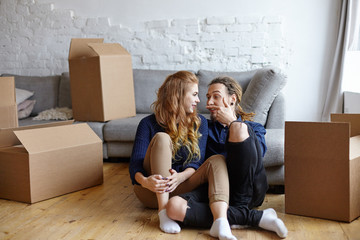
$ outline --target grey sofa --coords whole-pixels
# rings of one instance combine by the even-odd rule
[[[242,106],[246,112],[256,112],[255,121],[264,125],[267,131],[266,138],[268,149],[264,159],[264,164],[270,185],[284,185],[284,141],[285,103],[283,95],[281,91],[286,82],[286,76],[281,73],[279,69],[272,67],[268,67],[257,70],[242,72],[218,72],[199,70],[196,74],[199,80],[199,94],[201,102],[198,106],[198,112],[208,117],[208,112],[205,107],[206,105],[206,95],[208,83],[214,78],[219,75],[228,75],[238,80],[244,91],[242,102]],[[104,159],[113,158],[126,158],[130,157],[137,127],[140,120],[152,112],[150,106],[156,97],[156,91],[167,76],[176,71],[156,70],[145,70],[133,69],[136,107],[137,116],[129,118],[112,120],[107,122],[87,122],[94,131],[103,141],[103,153]],[[37,101],[30,117],[19,121],[20,126],[44,123],[50,121],[41,121],[31,119],[43,110],[45,110],[56,107],[71,107],[70,82],[68,73],[64,73],[59,76],[38,77],[20,76],[15,76],[15,84],[17,88],[29,90],[36,92],[32,98]],[[10,74],[4,74],[1,76],[13,76]]]

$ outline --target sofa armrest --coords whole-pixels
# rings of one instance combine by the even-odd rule
[[[269,110],[267,120],[265,126],[266,129],[284,129],[285,121],[285,100],[284,95],[281,91],[274,100]]]

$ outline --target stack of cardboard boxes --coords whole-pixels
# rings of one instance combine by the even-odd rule
[[[0,78],[1,89],[5,93],[0,95],[3,106],[1,106],[0,139],[0,198],[30,203],[36,202],[103,183],[103,177],[102,142],[87,124],[72,124],[74,121],[68,121],[23,127],[18,127],[17,114],[15,96],[15,89],[14,78]]]
[[[102,141],[86,123],[78,124],[68,121],[23,127],[18,127],[18,123],[16,99],[14,77],[0,78],[0,194],[0,198],[30,203],[36,202],[104,183],[103,176]],[[74,119],[80,121],[106,121],[114,119],[135,116],[135,101],[131,57],[129,53],[118,44],[111,44],[103,43],[103,39],[73,39],[70,46],[69,61],[69,66],[71,81],[71,90]]]

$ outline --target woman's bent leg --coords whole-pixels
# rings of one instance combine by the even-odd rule
[[[206,183],[208,183],[208,192],[209,200],[210,204],[214,202],[221,201],[228,203],[229,201],[229,183],[225,157],[221,155],[213,155],[204,162],[195,172],[191,177],[178,186],[176,190],[173,193],[177,195],[193,191],[193,190]]]
[[[178,192],[188,192],[199,186],[204,183],[208,182],[208,186],[209,204],[214,221],[210,230],[210,235],[222,239],[236,239],[231,232],[230,226],[227,220],[226,214],[228,206],[229,192],[229,185],[227,172],[225,160],[224,156],[220,155],[214,155],[205,161],[195,173],[186,181],[178,187]],[[201,208],[200,204],[198,207]]]
[[[161,175],[162,177],[166,177],[170,176],[170,172],[172,159],[172,143],[170,138],[168,134],[164,133],[157,133],[153,138],[150,143],[147,150],[144,161],[144,169],[152,175],[157,174]],[[159,215],[160,227],[164,232],[169,233],[177,233],[181,230],[178,224],[169,218],[168,218],[165,207],[168,202],[169,198],[169,193],[166,192],[162,193],[149,193],[150,191],[140,186],[135,186],[134,190],[139,199],[143,202],[145,206],[149,206],[154,207],[155,203],[155,198],[159,211]]]
[[[164,133],[157,133],[153,138],[150,143],[147,150],[144,161],[143,165],[145,170],[149,175],[158,174],[164,177],[170,176],[169,168],[171,170],[172,152],[172,145],[171,140],[168,134]],[[167,193],[156,194],[145,188],[139,185],[134,186],[134,191],[139,200],[147,207],[163,209],[169,198],[169,194]]]

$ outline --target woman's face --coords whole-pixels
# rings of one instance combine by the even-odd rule
[[[200,101],[199,97],[198,96],[198,84],[194,83],[189,83],[186,88],[186,90],[184,100],[184,105],[186,113],[193,113],[195,110],[197,105]]]

